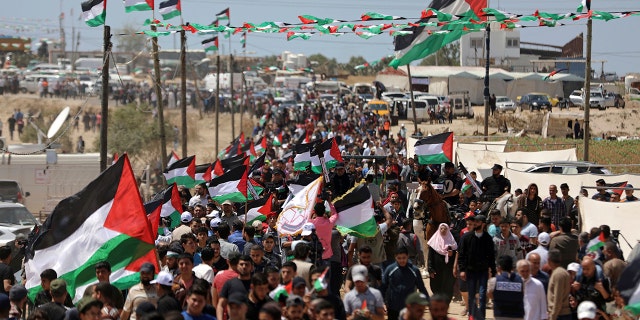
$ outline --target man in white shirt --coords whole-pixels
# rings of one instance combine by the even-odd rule
[[[200,184],[195,186],[195,194],[189,201],[189,206],[195,208],[196,204],[200,204],[204,207],[206,208],[208,202],[207,197],[207,190],[206,185],[202,184]]]
[[[549,234],[545,232],[543,232],[538,235],[538,247],[532,251],[527,254],[526,258],[527,260],[532,253],[537,253],[540,257],[540,265],[543,266],[547,264],[548,250],[549,244],[551,239]]]
[[[546,294],[542,282],[532,277],[531,276],[531,269],[529,261],[525,260],[519,260],[517,263],[517,271],[523,280],[524,282],[524,299],[525,315],[523,320],[543,320],[548,319]]]

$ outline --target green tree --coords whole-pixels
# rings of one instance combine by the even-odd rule
[[[308,62],[309,60],[312,66],[310,67],[314,69],[314,73],[319,75],[323,73],[328,76],[336,75],[340,66],[335,58],[330,59],[325,56],[321,54],[313,54],[308,57]]]
[[[420,66],[433,66],[437,65],[444,66],[460,66],[460,41],[455,41],[457,42],[450,43],[446,45],[435,53],[429,56],[421,61]]]
[[[134,53],[141,51],[145,48],[146,40],[146,36],[137,34],[136,33],[140,31],[137,27],[130,23],[125,23],[122,28],[118,29],[116,33],[122,34],[126,34],[118,37],[113,37],[116,41],[114,51]]]
[[[157,159],[159,155],[160,137],[157,123],[157,119],[153,118],[150,113],[146,113],[141,111],[133,105],[129,105],[110,110],[109,118],[108,137],[108,151],[111,153],[122,153],[126,152],[132,159],[136,157],[145,160]],[[100,147],[99,135],[93,145],[98,151]],[[170,126],[165,123],[165,132],[171,132]]]

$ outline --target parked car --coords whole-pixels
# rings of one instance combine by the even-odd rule
[[[514,101],[512,101],[509,97],[503,96],[497,96],[496,99],[496,110],[499,112],[505,112],[510,111],[515,112],[517,107]]]
[[[574,105],[582,107],[583,105],[583,99],[582,94],[583,94],[581,90],[575,90],[570,94],[569,99]]]
[[[583,161],[555,161],[553,162],[549,162],[537,164],[524,171],[534,173],[547,173],[570,174],[590,173],[595,174],[600,174],[607,175],[612,173],[603,166],[595,163]]]
[[[22,188],[18,182],[14,180],[0,180],[0,202],[9,202],[25,204],[25,197],[31,196],[29,192],[23,192]]]
[[[16,235],[20,233],[28,235],[34,227],[40,225],[40,224],[34,217],[32,213],[27,210],[24,206],[18,203],[12,203],[0,202],[0,224],[1,230],[5,230]]]
[[[551,103],[546,95],[530,93],[521,97],[520,104],[521,110],[527,110],[532,111],[537,110],[539,111],[543,109],[551,110]]]
[[[615,93],[611,92],[606,92],[608,93],[604,94],[605,102],[605,108],[614,107],[615,107]]]
[[[472,108],[468,91],[453,91],[449,93],[449,102],[453,113],[453,117],[459,117],[474,118],[474,113],[473,108]]]

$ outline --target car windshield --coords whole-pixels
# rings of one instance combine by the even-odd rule
[[[386,110],[387,108],[386,104],[380,103],[372,103],[367,105],[370,111],[371,110]]]
[[[592,97],[603,97],[602,93],[598,92],[591,92],[590,95]]]
[[[540,95],[532,95],[531,98],[531,100],[543,101],[547,101],[548,100],[546,96]]]
[[[0,225],[7,225],[12,226],[16,225],[23,226],[32,226],[36,225],[35,219],[31,213],[25,208],[21,206],[14,207],[8,207],[0,208]]]
[[[507,97],[498,97],[496,101],[497,102],[509,102],[509,98]]]

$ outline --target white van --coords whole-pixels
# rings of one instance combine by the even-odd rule
[[[23,93],[38,93],[38,81],[42,78],[46,78],[50,88],[53,88],[53,86],[56,82],[60,81],[60,76],[54,75],[32,74],[34,75],[28,75],[22,80],[20,80],[19,85],[20,91]]]

